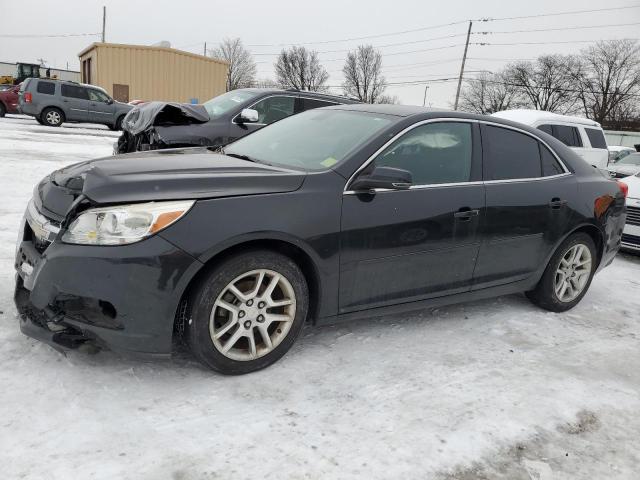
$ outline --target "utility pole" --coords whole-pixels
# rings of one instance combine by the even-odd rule
[[[467,54],[472,26],[473,21],[469,21],[468,33],[467,34],[466,41],[461,67],[458,84],[456,94],[454,106],[454,110],[457,110],[462,80],[464,72],[465,65]]]
[[[103,6],[102,28],[102,34],[101,39],[102,43],[105,43],[105,39],[106,19],[106,6]]]
[[[423,108],[426,104],[426,99],[427,91],[429,87],[428,85],[429,84],[425,85],[425,89],[423,103]]]
[[[203,55],[206,56],[207,56],[207,43],[205,40],[204,45],[204,51]]]

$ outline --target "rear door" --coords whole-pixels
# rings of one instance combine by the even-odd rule
[[[102,124],[112,125],[116,122],[114,116],[116,107],[111,98],[103,92],[95,89],[87,89],[89,99],[88,110],[89,121],[92,122]]]
[[[474,289],[508,283],[526,278],[539,268],[552,249],[568,228],[571,212],[568,206],[575,199],[577,188],[574,178],[546,145],[535,137],[517,128],[488,124],[481,124],[483,152],[483,168],[486,191],[486,213],[482,220],[481,232],[482,243],[474,276]]]
[[[61,93],[63,109],[67,120],[83,122],[89,122],[89,98],[87,90],[85,87],[79,85],[67,84],[61,84]]]
[[[412,174],[413,186],[408,190],[377,190],[373,193],[348,191],[344,192],[341,227],[340,286],[339,302],[341,313],[469,291],[479,246],[477,230],[485,196],[481,178],[481,158],[478,126],[474,121],[445,120],[418,123],[402,134],[383,150],[352,179],[367,173],[377,165],[407,170]]]

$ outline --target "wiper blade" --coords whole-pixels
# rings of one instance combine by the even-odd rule
[[[227,153],[221,152],[228,156],[240,159],[245,160],[256,163],[258,163],[257,160],[254,159],[246,155],[233,153]]]

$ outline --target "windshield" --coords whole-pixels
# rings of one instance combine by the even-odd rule
[[[640,166],[640,153],[632,153],[626,156],[627,157],[622,158],[616,162],[616,165],[627,165]]]
[[[364,143],[382,129],[391,123],[393,117],[371,113],[326,109],[314,109],[279,121],[239,140],[224,149],[224,153],[246,156],[255,161],[281,166],[300,168],[314,171],[325,170],[341,162],[350,152]]]
[[[216,97],[204,103],[203,106],[207,111],[211,119],[214,119],[222,116],[236,108],[240,104],[259,95],[259,93],[249,91],[238,90],[234,91],[231,91]]]

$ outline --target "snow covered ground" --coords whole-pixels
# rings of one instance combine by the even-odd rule
[[[95,356],[73,351],[66,356],[20,334],[13,302],[13,257],[19,222],[35,183],[52,170],[83,159],[109,155],[117,135],[101,127],[64,125],[60,130],[41,126],[28,117],[10,116],[0,120],[0,469],[2,479],[246,479],[361,478],[372,479],[636,479],[640,471],[640,257],[622,255],[597,276],[582,303],[566,314],[553,314],[538,309],[520,295],[319,329],[308,328],[288,356],[267,370],[241,377],[223,377],[206,370],[184,353],[170,361],[144,362],[103,351]]]

